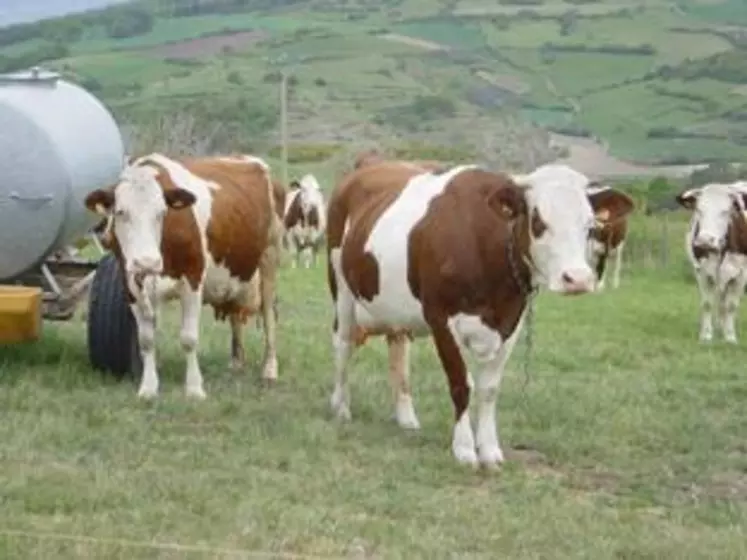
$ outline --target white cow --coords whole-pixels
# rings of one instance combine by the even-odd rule
[[[290,186],[291,191],[287,198],[284,212],[285,242],[292,254],[292,265],[294,269],[297,265],[299,256],[302,256],[304,267],[308,269],[312,261],[316,264],[316,257],[319,249],[323,243],[326,227],[326,204],[319,183],[313,175],[307,174],[298,181],[293,181]]]
[[[738,182],[730,184],[714,183],[684,191],[676,197],[679,204],[692,211],[690,226],[686,235],[686,252],[694,270],[701,298],[700,337],[701,342],[710,342],[713,336],[712,311],[716,305],[724,338],[727,342],[736,343],[735,317],[747,280],[747,223],[744,212],[747,201],[747,182]]]

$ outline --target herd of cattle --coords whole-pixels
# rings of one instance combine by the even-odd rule
[[[84,204],[102,217],[100,237],[118,260],[138,332],[143,368],[138,396],[155,397],[159,389],[154,336],[158,304],[179,298],[182,309],[180,340],[186,359],[186,394],[203,399],[205,395],[198,351],[202,305],[212,305],[217,319],[230,321],[232,366],[241,369],[245,362],[242,329],[250,317],[261,315],[264,343],[262,378],[273,382],[278,377],[276,279],[283,247],[308,268],[325,245],[328,283],[335,316],[332,328],[334,384],[330,405],[339,418],[350,419],[348,365],[353,352],[371,336],[385,336],[389,355],[389,375],[394,393],[396,422],[403,428],[419,428],[409,383],[409,346],[414,337],[431,336],[446,374],[455,412],[452,451],[459,463],[493,466],[504,460],[496,429],[495,405],[502,372],[520,332],[529,301],[539,286],[560,294],[585,294],[603,287],[607,258],[615,254],[614,287],[619,284],[621,255],[634,202],[624,193],[593,181],[567,165],[547,164],[524,176],[493,172],[475,165],[449,166],[437,162],[391,160],[374,153],[362,153],[326,197],[312,174],[285,186],[273,178],[269,166],[260,158],[245,155],[178,159],[156,153],[128,159],[116,185],[89,193]],[[746,185],[712,185],[683,192],[677,200],[694,213],[687,243],[702,295],[701,339],[712,338],[711,305],[716,297],[726,340],[735,341],[734,314],[747,278]],[[463,357],[469,351],[480,367],[473,380]],[[468,409],[472,391],[476,398],[476,425],[474,432]]]

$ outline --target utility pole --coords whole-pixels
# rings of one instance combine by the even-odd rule
[[[282,156],[281,154],[283,173],[283,183],[287,188],[288,182],[288,155],[287,151],[288,147],[287,128],[287,73],[285,69],[281,69],[280,94],[281,145]]]

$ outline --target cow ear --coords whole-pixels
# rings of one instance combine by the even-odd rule
[[[587,194],[590,203],[592,207],[597,221],[600,226],[626,217],[633,212],[635,206],[632,198],[622,192],[612,188],[601,188]]]
[[[165,201],[168,207],[176,210],[186,208],[195,203],[196,199],[195,195],[185,189],[179,188],[171,189],[164,192]]]
[[[689,189],[681,193],[676,196],[676,201],[683,207],[689,210],[694,210],[697,199],[700,193],[700,189]]]
[[[488,199],[488,206],[500,215],[510,220],[516,219],[518,216],[527,214],[527,206],[523,188],[515,185],[503,186],[491,193]]]
[[[84,201],[86,207],[91,211],[103,216],[108,216],[111,212],[113,208],[115,200],[113,189],[97,189],[87,195]]]

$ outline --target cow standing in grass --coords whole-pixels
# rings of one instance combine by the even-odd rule
[[[628,230],[628,214],[613,221],[608,220],[601,223],[599,227],[592,230],[589,242],[589,247],[592,263],[598,279],[597,290],[602,291],[605,287],[607,272],[607,260],[614,257],[614,267],[612,281],[612,287],[616,289],[620,286],[620,277],[622,266],[622,257]],[[592,193],[609,188],[596,182],[590,182],[587,188],[588,193]]]
[[[317,180],[313,175],[307,174],[298,181],[293,181],[290,186],[290,192],[286,199],[284,215],[285,241],[291,253],[293,269],[297,265],[300,256],[303,260],[304,267],[308,269],[312,262],[316,264],[317,254],[324,241],[324,236],[326,228],[327,211],[323,193]]]
[[[186,391],[189,396],[204,398],[203,378],[198,358],[201,307],[204,302],[213,306],[217,320],[229,319],[231,324],[233,365],[240,368],[245,360],[241,329],[249,317],[261,310],[264,324],[265,349],[262,375],[266,381],[277,379],[276,325],[272,307],[275,295],[276,274],[281,247],[282,223],[275,208],[277,193],[271,181],[269,167],[261,159],[248,156],[174,159],[155,153],[137,158],[123,171],[119,182],[112,188],[92,191],[84,202],[89,209],[110,218],[107,237],[120,265],[131,309],[137,323],[143,366],[143,373],[138,395],[146,398],[156,396],[159,388],[155,349],[155,320],[158,302],[179,297],[182,309],[180,340],[186,356]]]
[[[713,338],[713,327],[712,314],[715,307],[725,341],[737,344],[735,321],[738,308],[747,283],[747,224],[745,216],[745,208],[747,204],[747,182],[728,184],[714,183],[684,191],[675,197],[679,204],[693,213],[685,239],[687,255],[693,267],[700,294],[700,342],[710,342]]]
[[[587,238],[600,219],[615,220],[633,209],[629,198],[611,188],[588,194],[574,169],[556,165],[545,166],[526,176],[513,178],[471,166],[461,166],[435,173],[404,162],[383,162],[362,167],[345,177],[330,195],[327,239],[329,287],[334,305],[334,387],[331,397],[332,410],[341,419],[351,418],[347,368],[355,347],[364,342],[366,336],[385,335],[390,343],[390,374],[395,396],[395,417],[402,428],[419,428],[410,392],[408,354],[411,337],[431,335],[446,373],[455,413],[451,452],[461,464],[495,466],[504,460],[496,429],[495,405],[502,372],[520,332],[529,297],[537,284],[562,294],[582,294],[594,290],[596,277],[586,258]],[[463,352],[470,351],[481,367],[474,384],[464,362]],[[468,409],[473,389],[477,398],[477,430],[473,432]]]

